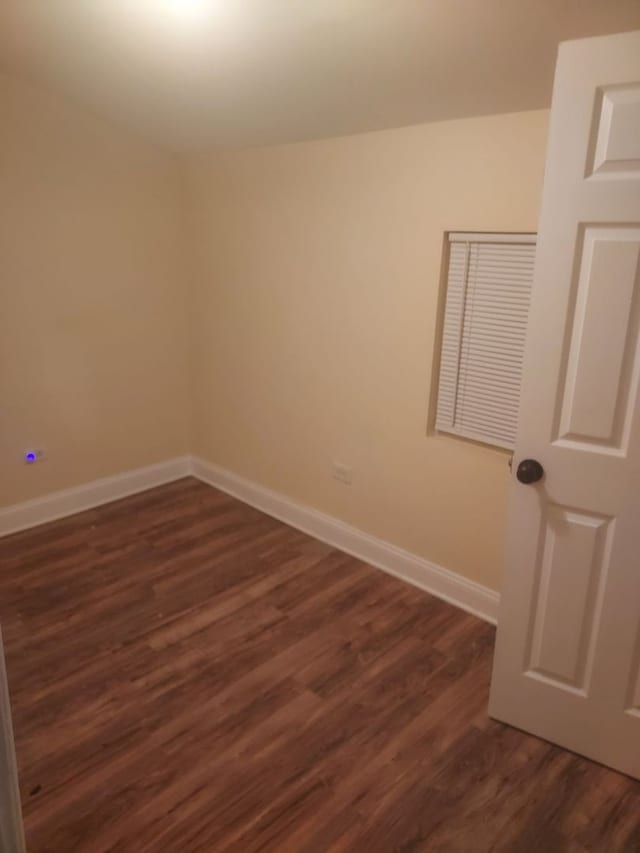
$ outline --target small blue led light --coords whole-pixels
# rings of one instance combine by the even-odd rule
[[[37,461],[37,455],[35,451],[26,451],[24,455],[25,462],[28,464],[31,464]]]

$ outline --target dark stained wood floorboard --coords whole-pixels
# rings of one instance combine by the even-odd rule
[[[0,615],[5,641],[29,853],[253,851],[489,853],[640,853],[640,784],[486,717],[493,638],[492,627],[270,518],[213,489],[189,478],[0,541]]]

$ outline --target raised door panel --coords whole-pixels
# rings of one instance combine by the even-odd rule
[[[584,229],[570,322],[568,355],[564,373],[558,438],[564,442],[597,445],[621,454],[626,450],[640,372],[639,330],[640,320],[640,227],[590,227]]]
[[[604,87],[599,90],[596,105],[592,153],[587,174],[599,179],[613,177],[640,177],[640,83],[618,86]]]
[[[603,517],[551,504],[547,509],[539,551],[539,560],[530,626],[527,676],[554,682],[558,687],[587,695],[594,645],[597,635],[613,520]]]

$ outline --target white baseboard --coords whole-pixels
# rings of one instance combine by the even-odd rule
[[[119,499],[189,475],[192,461],[188,455],[152,465],[128,471],[65,490],[54,492],[44,496],[5,508],[0,510],[0,536],[6,535],[51,521]]]
[[[333,517],[293,501],[285,496],[240,477],[227,470],[194,457],[190,468],[193,476],[300,530],[426,591],[493,624],[497,621],[499,594],[494,591],[389,543],[368,534]]]
[[[0,537],[98,506],[181,478],[191,474],[204,482],[229,494],[279,520],[393,575],[494,624],[497,620],[499,594],[494,591],[319,511],[297,503],[283,495],[245,479],[227,470],[194,457],[183,456],[57,492],[0,510]]]

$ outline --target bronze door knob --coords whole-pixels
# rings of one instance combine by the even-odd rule
[[[544,474],[544,470],[542,466],[537,460],[530,459],[526,459],[521,461],[517,468],[516,474],[518,481],[524,484],[532,484],[541,480]]]

